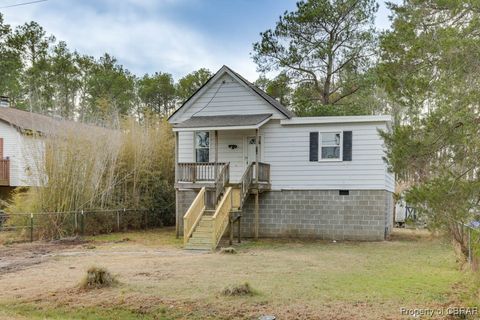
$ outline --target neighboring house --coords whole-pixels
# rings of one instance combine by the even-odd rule
[[[46,116],[13,108],[9,107],[7,99],[3,98],[0,101],[0,193],[3,197],[7,196],[7,192],[16,187],[27,186],[40,186],[38,171],[40,165],[42,165],[44,153],[44,142],[39,138],[43,133],[53,131],[60,126],[60,121],[51,117]]]
[[[215,248],[233,220],[241,216],[240,225],[242,236],[267,237],[309,237],[340,240],[384,240],[392,229],[394,178],[383,159],[384,155],[383,142],[377,130],[390,130],[390,116],[298,117],[264,92],[224,65],[219,71],[169,118],[176,135],[176,165],[177,233],[183,233],[186,247],[194,249]]]

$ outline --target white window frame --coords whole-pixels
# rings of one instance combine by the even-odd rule
[[[338,162],[343,161],[343,131],[319,131],[318,139],[319,139],[318,143],[319,147],[318,153],[318,162]],[[326,145],[324,146],[322,142],[322,134],[326,134],[327,133],[340,134],[340,142],[338,146],[339,148],[339,157],[337,158],[322,158],[322,148],[325,147],[338,147],[335,145]]]
[[[194,131],[193,136],[193,162],[198,163],[209,163],[210,161],[210,156],[211,136],[211,132],[207,130],[206,131],[202,131],[200,130],[198,131]],[[204,132],[208,133],[209,138],[208,142],[209,140],[208,148],[201,148],[197,147],[197,141],[196,136],[198,132]],[[208,157],[208,162],[197,162],[197,149],[208,149],[209,156]]]

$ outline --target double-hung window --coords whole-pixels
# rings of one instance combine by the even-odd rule
[[[320,150],[321,160],[329,160],[340,159],[341,147],[341,132],[320,132]]]
[[[200,132],[195,132],[195,146],[196,162],[209,162],[209,149],[210,145],[209,136],[209,132],[207,131],[198,131]]]

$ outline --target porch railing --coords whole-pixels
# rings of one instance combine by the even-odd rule
[[[216,248],[218,244],[228,225],[229,221],[230,213],[232,209],[232,187],[225,188],[225,193],[214,214],[212,217],[212,249]]]
[[[191,182],[193,183],[198,182],[202,182],[215,181],[217,175],[227,163],[216,163],[212,162],[204,163],[190,163],[178,163],[177,170],[177,182]]]
[[[259,169],[259,174],[258,176],[259,182],[270,182],[270,164],[259,162],[258,171]]]
[[[253,162],[248,165],[248,166],[243,175],[240,181],[240,208],[244,207],[243,206],[244,201],[246,198],[248,194],[251,185],[254,179],[253,176],[253,172],[254,164]]]
[[[207,188],[205,196],[205,205],[207,209],[214,209],[226,187],[229,182],[229,178],[230,174],[229,169],[229,162],[221,168],[216,180],[213,188]]]
[[[204,186],[198,194],[192,203],[184,216],[184,244],[186,244],[193,233],[195,228],[199,222],[205,210],[205,193],[206,191]]]
[[[258,178],[259,182],[265,182],[270,183],[270,164],[259,162],[258,169],[255,162],[251,162],[245,171],[240,181],[240,208],[242,208],[245,200],[253,183],[255,183],[256,177],[256,170],[258,170]]]
[[[0,185],[3,186],[9,186],[10,184],[10,160],[8,159],[0,159]]]

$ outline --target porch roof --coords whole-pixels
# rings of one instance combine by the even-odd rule
[[[272,114],[252,114],[248,115],[229,115],[207,116],[195,116],[181,123],[176,124],[172,127],[174,131],[184,131],[207,130],[228,130],[251,129],[257,129],[269,120],[272,116]]]

